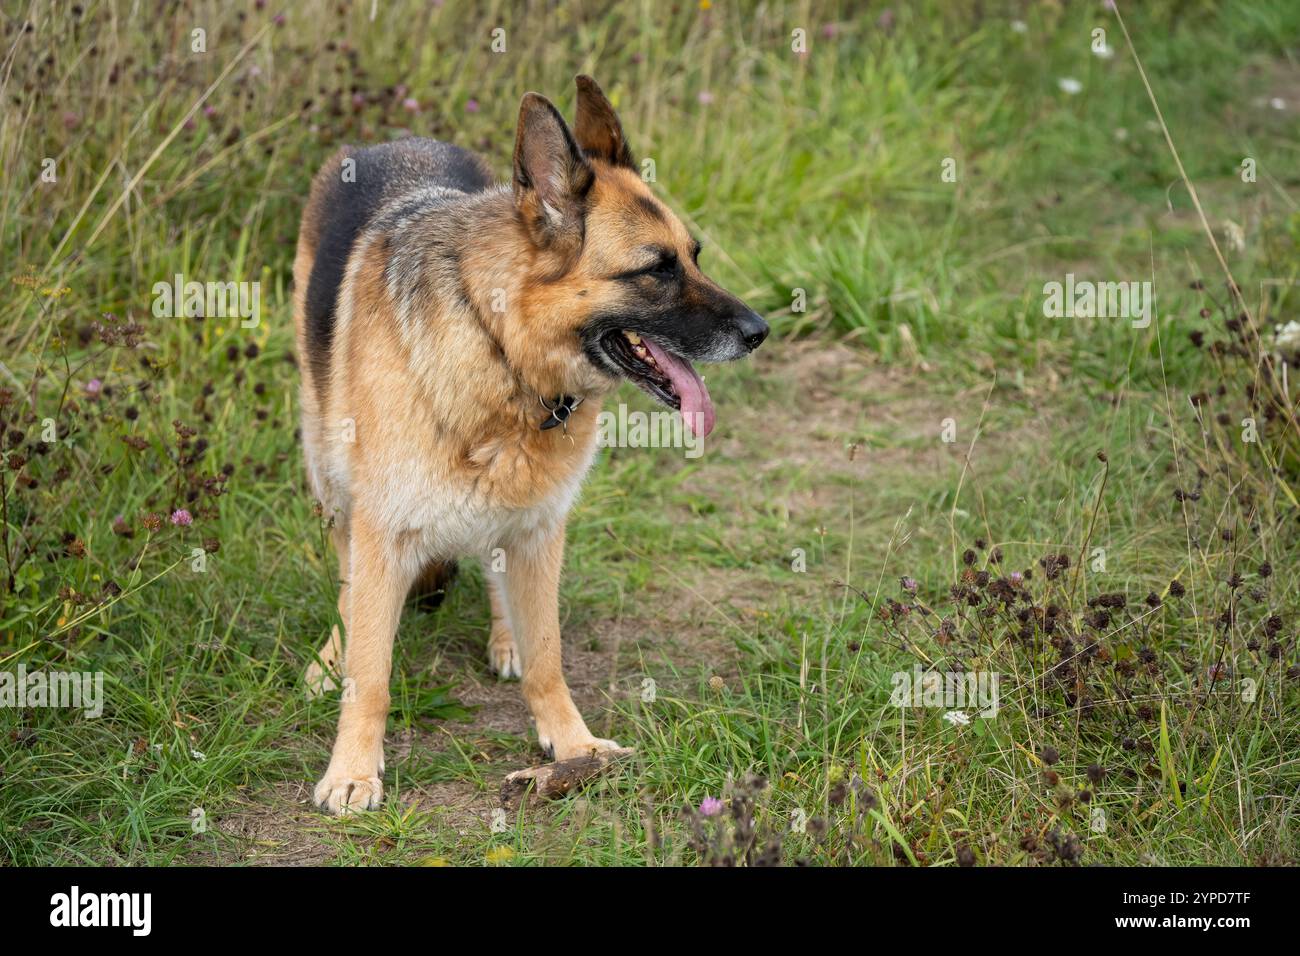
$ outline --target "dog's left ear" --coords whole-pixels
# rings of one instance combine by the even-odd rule
[[[612,105],[594,80],[588,75],[578,75],[576,79],[577,99],[575,137],[586,155],[592,158],[601,160],[615,166],[634,168],[635,162],[627,143],[619,120]]]
[[[539,94],[529,92],[522,98],[514,156],[514,193],[515,205],[530,236],[538,246],[573,252],[582,245],[585,198],[594,180],[594,173],[563,118],[549,100]]]

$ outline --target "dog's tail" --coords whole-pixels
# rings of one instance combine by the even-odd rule
[[[412,586],[407,599],[421,610],[432,610],[440,606],[446,595],[447,590],[457,573],[457,564],[453,561],[434,561],[425,567]]]

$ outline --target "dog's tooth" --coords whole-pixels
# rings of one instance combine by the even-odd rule
[[[625,331],[623,333],[629,342],[634,345],[639,345],[641,342],[641,338],[636,333],[629,331]]]

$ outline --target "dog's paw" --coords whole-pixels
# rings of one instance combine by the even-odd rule
[[[492,671],[502,680],[522,679],[522,661],[513,640],[508,635],[503,639],[494,635],[489,642],[487,650],[489,665]]]
[[[325,669],[320,662],[314,660],[309,665],[304,674],[304,682],[309,698],[318,698],[329,692],[337,689],[338,685],[332,672]]]
[[[379,777],[363,777],[327,771],[326,776],[315,786],[314,801],[319,808],[336,815],[342,815],[360,810],[374,810],[379,808],[383,795],[383,785]]]
[[[539,737],[539,742],[546,753],[554,760],[558,762],[588,756],[598,752],[622,749],[616,741],[587,736],[557,744],[544,737]]]

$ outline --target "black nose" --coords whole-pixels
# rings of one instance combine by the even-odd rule
[[[737,320],[737,327],[742,340],[747,348],[752,351],[761,345],[771,331],[768,325],[759,315],[751,311],[746,311]]]

